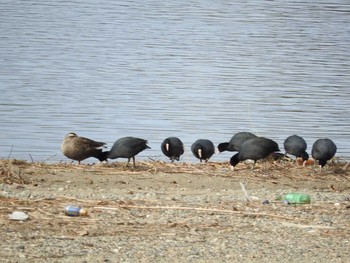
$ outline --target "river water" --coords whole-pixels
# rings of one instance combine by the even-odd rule
[[[0,32],[0,157],[52,162],[67,161],[60,151],[60,145],[66,133],[73,131],[79,135],[106,142],[110,148],[115,140],[123,136],[135,136],[147,139],[152,149],[142,152],[139,159],[164,159],[159,145],[166,136],[179,136],[187,146],[183,160],[196,162],[190,151],[190,146],[198,138],[208,138],[216,144],[229,140],[237,131],[250,131],[276,140],[282,150],[284,138],[293,134],[303,136],[307,142],[309,153],[316,138],[329,137],[338,145],[338,156],[350,158],[350,4],[349,0],[277,1],[198,1],[101,1],[97,0],[83,1],[14,1],[1,1]],[[233,153],[224,153],[212,157],[213,161],[228,160]]]

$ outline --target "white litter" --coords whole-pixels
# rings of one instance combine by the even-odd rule
[[[27,220],[29,217],[26,213],[18,211],[17,211],[13,212],[13,213],[9,215],[9,219],[11,220],[15,220],[22,221]]]

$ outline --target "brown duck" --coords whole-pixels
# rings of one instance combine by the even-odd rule
[[[61,150],[64,155],[68,158],[78,161],[78,165],[83,160],[92,157],[96,158],[100,161],[103,161],[107,159],[107,153],[101,150],[106,147],[104,142],[99,142],[83,137],[79,137],[76,133],[71,132],[66,135],[61,145]]]

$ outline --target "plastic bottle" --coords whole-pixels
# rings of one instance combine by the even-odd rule
[[[69,216],[88,216],[88,210],[80,207],[74,206],[66,206],[64,209],[65,214]]]
[[[290,204],[307,204],[311,203],[311,199],[310,195],[297,193],[291,193],[284,195],[283,200],[283,201],[287,201]]]

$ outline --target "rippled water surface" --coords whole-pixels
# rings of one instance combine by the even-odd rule
[[[160,152],[160,143],[166,136],[179,136],[186,145],[185,161],[195,161],[190,152],[190,146],[197,138],[209,138],[216,144],[229,140],[234,133],[247,130],[276,140],[282,150],[284,138],[297,133],[306,139],[310,151],[313,142],[319,137],[329,137],[338,145],[338,156],[350,157],[349,129],[350,125],[350,2],[338,0],[329,3],[325,1],[100,1],[5,1],[1,4],[0,29],[0,159],[8,157],[39,161],[67,161],[60,151],[60,143],[67,132],[74,131],[79,135],[106,142],[110,147],[118,137],[131,135],[148,139],[152,149],[139,154],[141,158],[165,159]],[[231,152],[213,156],[213,160],[228,160]]]

